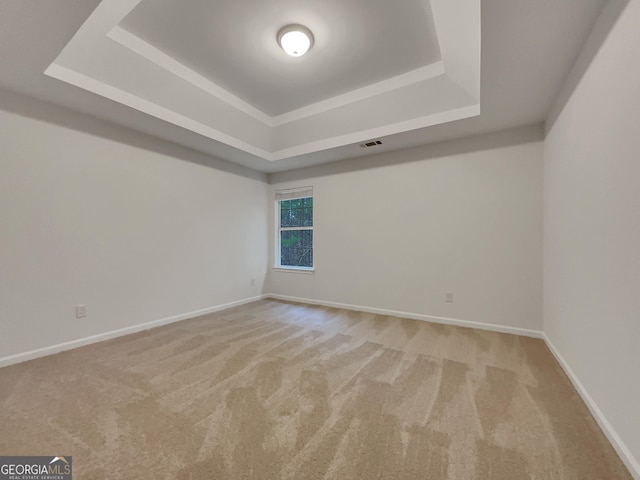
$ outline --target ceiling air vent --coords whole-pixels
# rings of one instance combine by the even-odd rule
[[[375,147],[383,144],[382,143],[380,140],[373,140],[371,141],[360,144],[361,149],[362,148],[366,148]]]

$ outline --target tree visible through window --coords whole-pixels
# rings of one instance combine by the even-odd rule
[[[287,267],[313,267],[313,197],[278,200],[279,212],[279,244],[280,266]]]

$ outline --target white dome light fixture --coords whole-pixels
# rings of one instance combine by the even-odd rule
[[[311,31],[307,28],[301,25],[287,25],[279,30],[277,37],[278,43],[289,56],[298,57],[303,55],[312,47],[314,39]]]

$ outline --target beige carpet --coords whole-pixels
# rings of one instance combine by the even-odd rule
[[[267,300],[25,363],[0,369],[0,455],[72,455],[75,479],[366,479],[516,479],[606,480],[631,478],[543,342],[535,339],[328,308],[320,308]]]

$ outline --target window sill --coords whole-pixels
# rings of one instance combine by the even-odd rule
[[[273,270],[277,272],[295,273],[308,274],[314,274],[314,268],[312,267],[291,267],[279,266],[275,266],[274,265]]]

